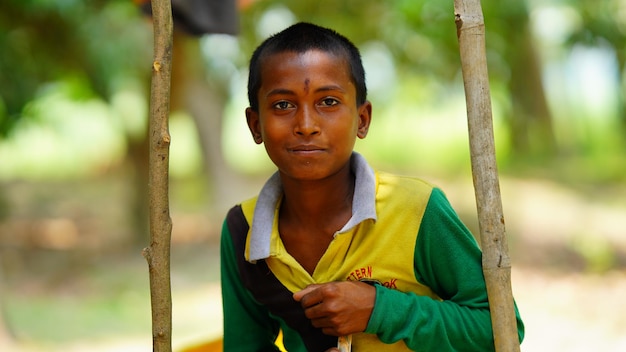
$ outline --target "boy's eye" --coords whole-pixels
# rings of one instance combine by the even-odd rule
[[[321,102],[321,104],[319,105],[326,106],[333,106],[339,104],[338,100],[337,100],[334,98],[324,98]]]
[[[293,108],[293,104],[290,103],[286,101],[280,101],[274,104],[274,108],[280,110],[285,110],[291,108]]]

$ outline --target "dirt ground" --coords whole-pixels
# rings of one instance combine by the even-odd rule
[[[152,349],[150,331],[146,264],[137,252],[97,251],[108,242],[121,241],[128,233],[114,228],[123,226],[124,207],[103,207],[88,200],[102,196],[122,197],[128,189],[118,184],[69,185],[50,191],[50,185],[11,184],[5,200],[12,205],[11,216],[0,224],[0,254],[4,267],[4,306],[17,339],[10,344],[0,337],[0,350],[20,352],[59,351],[148,351]],[[501,184],[509,245],[513,263],[512,280],[514,294],[526,326],[526,337],[521,349],[526,352],[561,351],[626,351],[626,233],[626,190],[622,187],[584,189],[569,187],[546,181],[534,181],[503,178]],[[175,350],[220,336],[222,316],[220,304],[218,239],[216,229],[220,224],[206,219],[201,209],[178,207],[173,212],[174,227],[172,252],[173,322],[173,343]],[[434,180],[444,189],[453,205],[472,230],[477,234],[472,183],[444,180]],[[66,310],[91,298],[98,297],[107,302],[104,307],[86,304],[83,311],[77,310],[74,324],[63,329],[58,326],[61,321],[52,307],[57,305]],[[82,320],[90,309],[103,309],[90,323]],[[83,198],[60,196],[78,187]],[[103,330],[102,335],[83,331],[80,324]],[[43,301],[41,310],[29,310],[38,301]],[[46,337],[46,330],[65,337]],[[24,254],[23,247],[27,245],[36,249]],[[105,317],[112,310],[117,316]],[[121,320],[131,320],[127,327]],[[41,332],[33,332],[38,325]],[[53,248],[42,249],[43,244]]]

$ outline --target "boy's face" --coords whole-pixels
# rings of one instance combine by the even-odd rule
[[[356,89],[351,79],[347,62],[344,58],[316,50],[311,50],[303,53],[287,52],[275,54],[263,59],[261,73],[261,84],[258,94],[259,107],[258,112],[247,108],[246,113],[248,125],[257,144],[264,143],[268,155],[278,168],[283,176],[301,180],[318,180],[334,175],[347,166],[357,137],[364,138],[367,134],[371,118],[371,104],[367,102],[360,106],[356,107]]]

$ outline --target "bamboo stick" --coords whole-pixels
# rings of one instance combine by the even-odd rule
[[[150,146],[149,167],[150,246],[144,249],[143,254],[148,263],[150,280],[150,287],[152,319],[153,352],[172,352],[172,310],[170,268],[170,252],[172,223],[169,211],[169,152],[170,138],[168,124],[170,104],[171,66],[173,37],[173,24],[170,0],[152,0],[152,8],[154,39],[154,59],[152,69],[149,129]]]
[[[483,253],[482,263],[490,306],[495,345],[497,352],[520,351],[511,283],[511,264],[508,251],[496,161],[489,85],[485,47],[485,25],[480,0],[454,0],[454,6],[466,100],[472,172],[478,213],[481,242]]]

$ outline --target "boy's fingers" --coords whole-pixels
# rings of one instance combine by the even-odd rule
[[[318,284],[314,284],[308,286],[304,289],[293,294],[293,298],[298,302],[300,302],[304,296],[308,294],[316,289],[322,285]]]

